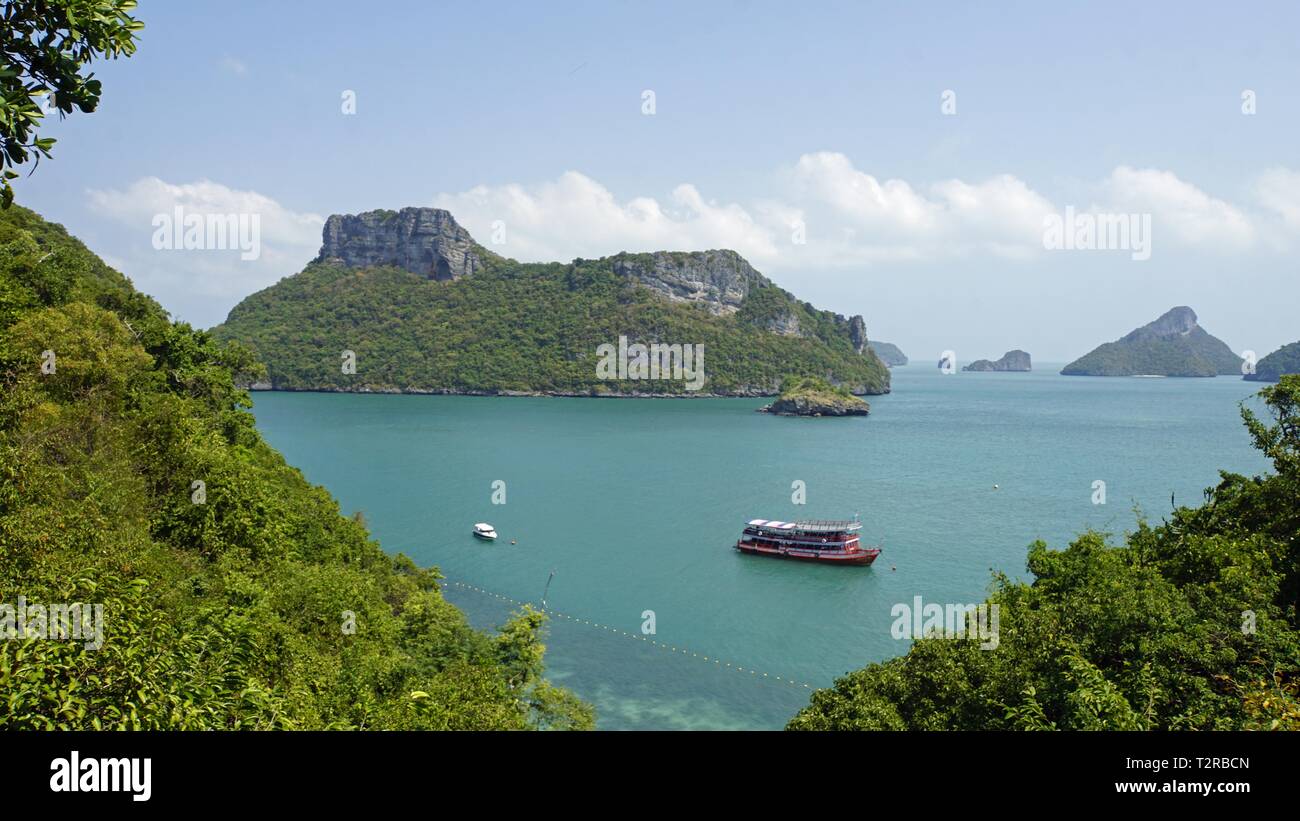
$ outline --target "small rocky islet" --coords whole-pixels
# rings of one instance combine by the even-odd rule
[[[1002,357],[995,361],[984,359],[977,360],[963,367],[962,370],[966,372],[1030,372],[1032,368],[1031,355],[1025,351],[1018,349],[1006,352]]]
[[[788,416],[821,417],[867,416],[871,407],[866,401],[852,394],[845,388],[833,385],[826,380],[814,377],[785,380],[780,397],[775,401],[756,410],[761,413]]]

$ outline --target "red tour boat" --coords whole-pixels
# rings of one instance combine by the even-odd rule
[[[744,553],[837,564],[870,565],[882,551],[877,547],[861,547],[858,532],[861,528],[861,522],[826,520],[787,522],[756,519],[748,522],[735,548]]]

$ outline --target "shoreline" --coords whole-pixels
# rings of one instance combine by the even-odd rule
[[[780,391],[741,391],[729,393],[690,392],[674,393],[608,392],[599,393],[566,391],[526,391],[504,390],[500,391],[445,389],[403,389],[387,387],[345,389],[326,387],[300,388],[237,385],[237,388],[253,393],[322,393],[443,396],[559,398],[622,399],[762,399],[780,396]],[[855,393],[854,396],[887,396],[891,391],[887,390],[879,393]]]

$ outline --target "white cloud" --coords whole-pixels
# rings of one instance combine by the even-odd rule
[[[598,181],[573,170],[536,184],[481,185],[458,193],[438,193],[431,204],[448,209],[479,241],[508,256],[525,261],[566,261],[576,257],[592,258],[624,251],[735,249],[764,271],[784,277],[800,272],[858,270],[868,266],[1037,259],[1042,257],[1044,217],[1074,203],[1062,198],[1057,203],[1010,173],[981,180],[948,179],[932,183],[880,178],[859,169],[843,153],[821,152],[803,155],[791,166],[769,173],[768,196],[748,202],[712,199],[690,183],[679,184],[664,197],[636,196],[621,199]],[[291,211],[259,192],[237,190],[209,180],[175,185],[151,176],[120,190],[89,190],[90,210],[128,229],[112,250],[124,272],[183,318],[201,325],[215,324],[242,297],[302,269],[318,251],[322,216]],[[1152,213],[1155,253],[1182,247],[1208,253],[1288,248],[1300,235],[1300,173],[1281,168],[1269,170],[1255,181],[1250,205],[1237,205],[1212,196],[1168,171],[1122,166],[1085,188],[1095,200],[1077,210]],[[188,213],[260,215],[262,253],[257,261],[241,261],[238,251],[160,251],[151,247],[154,215],[171,213],[179,205]],[[494,222],[505,223],[506,244],[492,246]],[[795,242],[795,226],[801,222],[806,243]]]
[[[524,261],[549,261],[602,256],[620,251],[683,250],[732,248],[756,258],[768,258],[774,253],[770,233],[744,208],[736,204],[719,204],[705,199],[692,184],[678,185],[664,204],[650,197],[635,197],[622,203],[603,185],[584,175],[570,170],[553,181],[527,187],[516,184],[476,187],[460,193],[436,195],[432,204],[448,210],[481,242],[489,243],[495,221],[505,222],[505,246],[494,250]]]
[[[882,183],[871,175],[857,170],[845,155],[831,151],[802,155],[789,176],[793,194],[801,200],[818,204],[837,212],[860,229],[874,233],[901,233],[918,236],[934,231],[940,218],[939,205],[926,199],[914,190],[910,184],[901,180],[888,180]]]
[[[841,152],[803,154],[793,166],[770,174],[771,195],[748,204],[707,199],[693,184],[679,184],[663,202],[643,195],[621,200],[598,181],[573,170],[540,185],[482,185],[463,192],[437,194],[433,204],[450,210],[481,242],[490,237],[494,221],[505,222],[507,244],[495,250],[525,261],[545,261],[602,256],[622,250],[733,248],[762,268],[777,270],[856,267],[882,262],[939,261],[977,256],[1028,260],[1043,253],[1044,219],[1076,203],[1052,200],[1012,174],[1001,174],[982,181],[951,179],[927,184],[877,177],[859,169]],[[1168,171],[1122,166],[1091,186],[1096,202],[1076,205],[1077,212],[1151,213],[1157,247],[1236,252],[1260,246],[1262,215],[1212,196]],[[1280,168],[1261,177],[1257,198],[1294,227],[1300,227],[1300,186],[1295,173]],[[805,225],[806,244],[792,242],[796,221]]]
[[[1121,166],[1115,169],[1102,186],[1104,202],[1098,209],[1126,213],[1152,213],[1154,243],[1165,242],[1164,232],[1168,231],[1180,245],[1221,247],[1227,250],[1240,250],[1253,246],[1259,237],[1257,227],[1242,210],[1220,199],[1212,197],[1168,171]]]
[[[1300,229],[1300,173],[1279,167],[1268,170],[1257,179],[1255,186],[1256,196],[1264,207],[1280,216],[1289,227]]]
[[[293,212],[259,192],[239,190],[206,180],[185,184],[172,184],[155,177],[146,177],[123,189],[89,190],[87,194],[90,211],[127,229],[114,249],[118,267],[140,287],[187,320],[205,326],[222,321],[228,309],[241,298],[299,270],[318,253],[323,219],[319,214]],[[155,220],[163,214],[170,218],[178,206],[186,214],[256,216],[259,229],[259,256],[246,261],[237,247],[226,250],[172,250],[154,248]]]

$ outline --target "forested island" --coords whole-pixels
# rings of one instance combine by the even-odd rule
[[[1180,306],[1171,309],[1155,320],[1131,332],[1115,342],[1104,344],[1065,367],[1060,373],[1067,375],[1096,376],[1139,376],[1212,377],[1218,375],[1240,375],[1242,360],[1224,342],[1212,336],[1199,326],[1195,312],[1190,307]]]
[[[847,416],[868,415],[870,404],[843,388],[832,385],[825,380],[817,377],[796,377],[784,380],[779,398],[774,402],[762,407],[758,411],[778,415],[815,417],[830,416]]]
[[[1005,353],[1002,357],[995,361],[984,359],[977,360],[963,367],[962,371],[973,372],[990,372],[994,371],[1007,372],[1028,372],[1032,370],[1032,363],[1030,353],[1017,349]]]
[[[889,367],[907,366],[909,359],[897,345],[891,343],[872,340],[867,345]]]
[[[332,216],[325,225],[321,253],[305,270],[243,300],[213,332],[215,338],[245,343],[268,367],[268,377],[254,387],[288,390],[595,396],[774,396],[786,374],[825,376],[855,394],[885,394],[890,388],[889,370],[869,348],[864,320],[815,309],[775,285],[733,251],[630,253],[568,263],[525,264],[506,259],[479,245],[446,211],[426,207]],[[634,345],[690,345],[704,352],[704,385],[698,386],[685,379],[611,379],[598,371],[600,346],[618,344],[621,338]],[[354,354],[354,371],[339,367],[344,350]]]
[[[1284,375],[1291,374],[1300,374],[1300,342],[1294,342],[1283,346],[1259,360],[1252,371],[1245,374],[1243,378],[1249,381],[1276,382]]]

